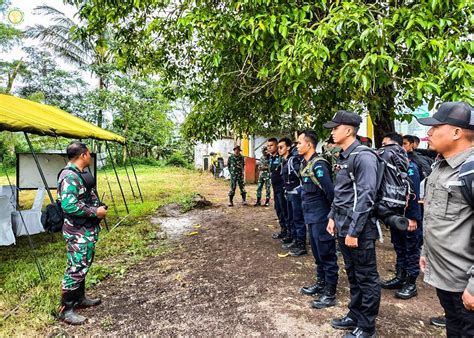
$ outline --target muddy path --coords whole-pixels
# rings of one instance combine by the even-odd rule
[[[332,329],[329,324],[330,318],[346,315],[349,296],[347,279],[340,256],[340,282],[338,288],[338,305],[329,309],[317,310],[310,308],[311,297],[300,295],[299,288],[312,282],[314,277],[314,263],[311,254],[296,258],[289,257],[281,258],[277,254],[283,252],[279,243],[271,238],[271,234],[277,230],[277,223],[272,206],[268,208],[236,205],[233,209],[225,206],[226,190],[223,182],[216,182],[216,187],[200,193],[214,202],[212,207],[202,210],[193,210],[187,217],[184,235],[170,237],[174,247],[172,251],[162,256],[150,258],[134,266],[121,278],[110,278],[89,292],[94,296],[101,296],[104,304],[92,309],[79,310],[89,318],[86,325],[79,327],[56,324],[49,328],[49,332],[76,335],[130,335],[147,334],[173,336],[182,335],[212,336],[219,335],[245,336],[254,335],[279,336],[339,336],[345,332]],[[386,336],[417,335],[444,336],[444,330],[429,325],[428,317],[442,313],[434,290],[419,281],[419,296],[407,301],[395,299],[391,290],[383,290],[381,306],[377,324],[378,334]],[[380,275],[384,279],[392,275],[395,257],[388,236],[383,244],[378,244],[378,262]],[[250,187],[249,196],[253,195],[254,187]]]

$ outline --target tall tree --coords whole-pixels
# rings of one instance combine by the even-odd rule
[[[47,26],[39,24],[27,28],[25,31],[26,36],[31,38],[40,40],[42,47],[49,49],[61,57],[68,62],[84,69],[91,71],[98,79],[98,88],[101,90],[106,88],[107,84],[107,77],[113,68],[112,63],[113,58],[109,50],[107,37],[104,32],[99,35],[93,34],[85,38],[80,39],[74,35],[74,30],[83,23],[76,22],[72,19],[68,18],[64,13],[50,6],[43,5],[35,8],[35,12],[47,18],[51,24]],[[103,110],[99,109],[97,112],[96,122],[99,127],[102,127],[103,121]]]

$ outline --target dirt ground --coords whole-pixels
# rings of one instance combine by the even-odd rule
[[[341,336],[345,331],[334,330],[329,324],[331,318],[346,315],[349,296],[348,283],[340,256],[340,281],[337,294],[338,306],[322,310],[311,309],[310,304],[312,298],[299,293],[300,288],[313,282],[314,276],[314,261],[311,254],[301,257],[277,257],[283,251],[279,242],[270,237],[278,229],[273,207],[242,206],[239,202],[232,209],[226,206],[226,183],[218,181],[202,190],[202,195],[213,202],[213,206],[202,210],[194,210],[183,216],[177,216],[171,207],[162,211],[152,221],[156,223],[164,223],[174,247],[172,251],[162,256],[150,258],[136,265],[121,278],[110,278],[88,293],[92,296],[100,296],[104,302],[96,308],[80,310],[88,319],[87,324],[79,327],[57,324],[49,328],[48,334],[91,335],[135,335],[142,334],[176,336],[229,336]],[[383,290],[380,312],[377,321],[378,335],[389,336],[423,335],[434,336],[444,335],[444,331],[429,324],[428,317],[442,313],[434,289],[419,281],[418,297],[406,301],[395,299],[391,290]],[[378,264],[382,280],[392,275],[395,257],[388,236],[383,244],[378,243]],[[249,186],[249,196],[254,196],[255,186]]]

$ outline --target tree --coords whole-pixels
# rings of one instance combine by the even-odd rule
[[[37,101],[58,107],[72,114],[90,121],[94,119],[90,114],[83,102],[85,95],[89,89],[88,85],[82,78],[78,72],[72,72],[61,69],[49,52],[31,47],[24,48],[28,56],[24,62],[25,70],[21,77],[21,81],[15,91],[19,96]]]
[[[48,18],[52,24],[48,26],[37,24],[26,29],[25,33],[28,37],[40,40],[43,47],[49,49],[72,64],[86,69],[92,72],[98,79],[98,88],[101,90],[107,87],[107,77],[114,68],[111,63],[112,61],[112,56],[108,49],[108,41],[105,33],[98,35],[92,35],[87,38],[79,39],[72,33],[81,23],[68,18],[64,13],[50,6],[43,5],[35,8],[36,12]],[[103,119],[103,112],[100,108],[97,112],[96,123],[99,127],[102,127]]]
[[[261,130],[296,129],[306,125],[317,128],[339,108],[354,109],[360,113],[369,112],[376,125],[376,143],[380,142],[382,133],[393,129],[393,120],[411,117],[401,115],[407,108],[413,109],[427,101],[432,108],[439,101],[463,99],[473,103],[474,71],[472,60],[474,45],[472,41],[474,4],[470,1],[340,1],[260,0],[230,1],[146,1],[121,3],[93,0],[86,3],[68,0],[81,6],[79,14],[88,21],[88,25],[78,29],[77,34],[84,38],[110,28],[115,40],[121,42],[113,47],[121,67],[137,69],[146,74],[155,70],[162,71],[170,86],[170,92],[188,96],[194,106],[184,128],[187,133],[203,140],[214,139],[230,130],[243,133]]]
[[[162,94],[163,90],[161,82],[158,80],[149,79],[143,80],[133,80],[130,76],[123,74],[116,74],[111,80],[108,88],[102,90],[98,89],[90,93],[86,101],[93,105],[103,105],[107,107],[106,111],[112,115],[112,129],[118,132],[128,140],[133,143],[135,149],[140,149],[145,157],[149,156],[154,152],[158,155],[163,155],[166,147],[171,141],[175,128],[175,126],[169,117],[172,107],[167,99]]]

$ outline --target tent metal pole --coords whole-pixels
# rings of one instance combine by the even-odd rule
[[[132,159],[130,150],[127,145],[125,145],[128,155],[128,156],[132,169],[135,179],[136,185],[137,185],[140,197],[142,203],[144,202],[142,194],[138,181],[134,166]]]
[[[25,131],[24,134],[31,152],[33,156],[40,175],[51,202],[52,203],[56,202],[55,201],[50,190],[45,177],[43,171],[41,167],[38,159],[36,153],[35,153],[28,135]]]
[[[123,164],[126,174],[128,181],[128,182],[130,186],[134,201],[135,204],[136,202],[136,198],[135,191],[134,191],[132,183],[129,175],[126,163],[126,159]],[[117,149],[115,146],[114,148],[115,150],[118,155],[118,153]]]
[[[116,216],[119,217],[120,217],[118,211],[115,201],[115,200],[111,187],[110,182],[108,177],[107,172],[104,166],[104,162],[102,157],[100,157],[100,160],[105,177],[109,190],[110,196],[114,210]],[[99,156],[101,155],[99,154],[98,154]]]
[[[126,210],[127,214],[131,213],[129,211],[129,210],[124,193],[120,180],[118,175],[114,161],[112,157],[112,152],[111,154],[110,148],[107,141],[105,141],[106,148],[108,153],[109,154],[112,165],[119,187],[124,203]]]

